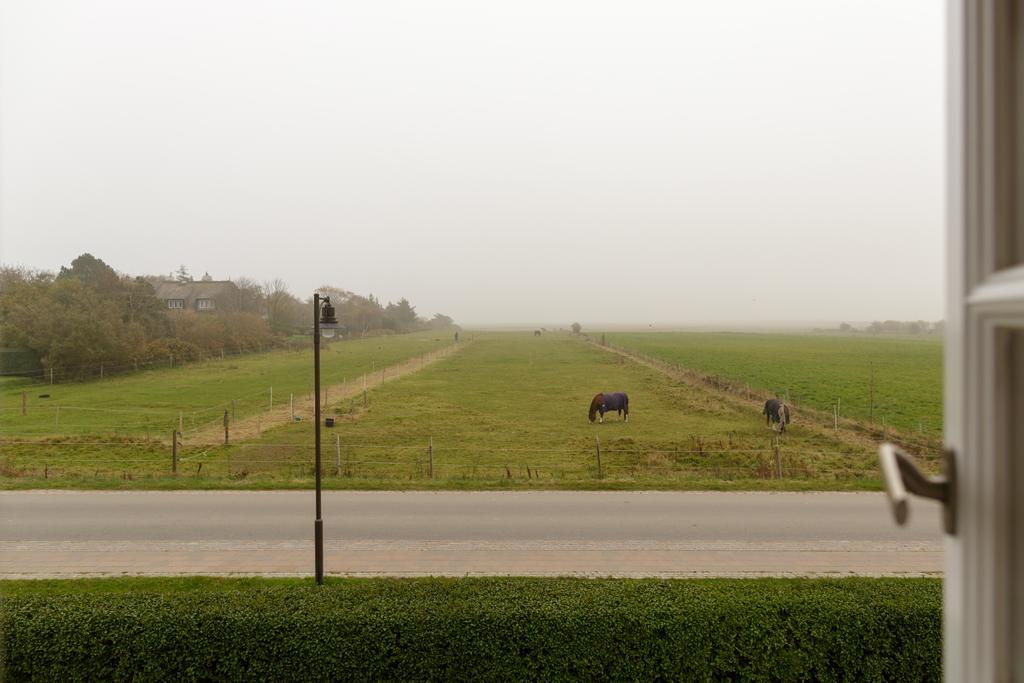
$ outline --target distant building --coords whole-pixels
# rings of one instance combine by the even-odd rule
[[[232,281],[211,281],[186,282],[164,281],[155,284],[156,297],[163,302],[168,310],[190,310],[200,312],[228,312],[238,310],[239,290]]]

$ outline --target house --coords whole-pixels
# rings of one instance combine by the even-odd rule
[[[200,312],[222,312],[238,310],[239,290],[233,282],[208,280],[188,282],[164,281],[155,284],[156,297],[163,302],[168,310],[190,310]]]

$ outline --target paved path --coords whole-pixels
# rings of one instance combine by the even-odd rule
[[[473,492],[324,492],[325,568],[330,575],[494,575],[661,576],[926,575],[943,571],[939,506],[915,499],[908,527],[895,527],[882,493]],[[29,492],[0,492],[0,578],[135,574],[139,575],[220,574],[300,575],[312,572],[313,493],[309,492]]]

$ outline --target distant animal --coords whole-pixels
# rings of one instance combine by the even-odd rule
[[[534,336],[541,336],[541,334],[542,334],[540,330],[534,330]]]
[[[778,399],[768,399],[765,404],[762,412],[766,417],[766,425],[772,425],[772,429],[776,429],[781,432],[786,432],[786,425],[790,423],[790,413],[788,405]]]
[[[600,422],[603,423],[603,418],[606,412],[617,412],[620,416],[624,414],[624,421],[628,423],[629,407],[629,402],[628,395],[623,392],[616,392],[612,393],[599,393],[595,395],[591,402],[588,414],[589,420],[592,424],[600,413]]]

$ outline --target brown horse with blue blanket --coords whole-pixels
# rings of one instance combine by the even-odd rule
[[[628,423],[629,403],[627,394],[623,392],[615,392],[613,393],[600,393],[594,396],[590,406],[588,416],[590,422],[594,422],[597,415],[600,414],[600,422],[603,422],[603,418],[606,412],[617,412],[620,416],[624,414],[624,421]]]

